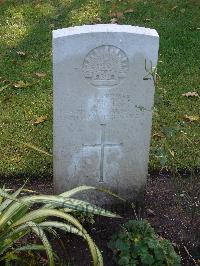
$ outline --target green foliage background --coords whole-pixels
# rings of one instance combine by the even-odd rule
[[[200,138],[200,120],[193,122],[184,121],[184,115],[195,116],[200,116],[199,97],[184,98],[182,94],[192,90],[200,94],[199,79],[199,69],[200,55],[199,51],[200,35],[199,21],[200,13],[200,5],[198,0],[168,0],[164,1],[156,0],[143,1],[137,0],[122,1],[118,0],[96,0],[92,1],[84,0],[6,0],[0,6],[0,35],[1,39],[0,46],[0,79],[1,83],[0,92],[0,176],[20,175],[29,176],[52,176],[52,156],[39,152],[38,148],[52,154],[52,58],[51,33],[53,29],[90,23],[108,23],[115,16],[119,24],[128,24],[155,28],[160,36],[160,45],[157,83],[155,102],[150,159],[150,171],[165,168],[174,171],[187,168],[196,169],[200,164],[199,152]],[[33,122],[36,118],[47,114],[47,120],[34,127]],[[45,77],[39,77],[34,73],[44,73]]]
[[[162,266],[166,265],[173,266],[180,266],[181,259],[179,255],[177,255],[170,241],[165,239],[160,238],[154,231],[150,224],[145,220],[130,220],[125,224],[124,224],[118,232],[114,234],[109,242],[109,247],[113,250],[115,259],[116,259],[118,265],[134,266],[139,265],[147,265]]]

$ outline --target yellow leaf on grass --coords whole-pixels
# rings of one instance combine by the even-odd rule
[[[102,19],[99,17],[97,17],[96,20],[96,22],[100,22],[98,23],[102,22]]]
[[[25,52],[21,51],[17,51],[17,54],[21,56],[25,56],[27,54]]]
[[[23,145],[28,147],[39,152],[40,153],[46,154],[46,155],[51,156],[53,155],[49,153],[38,147],[36,147],[36,146],[29,143],[23,142],[21,142]]]
[[[176,5],[177,6],[173,6],[171,9],[172,11],[177,9],[178,6]]]
[[[123,17],[123,13],[121,12],[111,12],[109,16],[112,17],[116,18],[120,18]]]
[[[182,96],[189,97],[199,97],[198,93],[194,91],[195,92],[189,92],[182,94]]]
[[[33,123],[33,125],[37,125],[41,123],[42,123],[47,120],[47,116],[39,116],[41,117],[37,117]]]
[[[124,11],[124,14],[131,13],[135,12],[134,11],[133,9],[128,9]]]
[[[172,156],[173,158],[175,154],[175,152],[174,151],[169,149],[169,151]]]
[[[40,78],[47,76],[46,75],[46,73],[38,72],[36,72],[35,75]]]
[[[163,133],[161,132],[157,132],[153,134],[153,137],[159,139],[161,139],[165,137]]]
[[[22,81],[18,81],[12,85],[16,88],[26,88],[31,86],[33,84],[26,82]]]
[[[186,115],[184,115],[184,119],[187,121],[192,122],[194,122],[199,120],[199,116],[197,115],[190,116]]]
[[[111,24],[113,24],[117,23],[117,19],[116,18],[112,18],[110,21]]]

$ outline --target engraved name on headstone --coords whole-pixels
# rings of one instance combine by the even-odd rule
[[[155,30],[131,26],[107,24],[109,25],[101,25],[81,26],[57,30],[53,32],[53,63],[54,97],[54,183],[56,192],[61,192],[83,184],[106,188],[121,195],[128,200],[139,199],[144,189],[146,181],[151,131],[151,126],[154,90],[154,81],[151,75],[152,69],[156,67],[158,54],[159,38]],[[93,200],[97,203],[104,204],[111,202],[109,198],[87,193],[86,198]]]

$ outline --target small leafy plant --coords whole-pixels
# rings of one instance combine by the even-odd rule
[[[112,236],[112,238],[108,245],[113,251],[118,265],[131,266],[139,265],[170,266],[180,266],[180,257],[176,253],[171,243],[167,240],[160,238],[154,231],[150,224],[145,220],[130,220],[124,225],[122,227],[120,231]]]
[[[14,192],[12,190],[0,189],[0,262],[6,262],[6,265],[25,265],[22,258],[24,257],[19,255],[24,252],[28,253],[36,251],[37,252],[46,251],[49,266],[55,266],[55,253],[47,236],[47,232],[58,236],[55,230],[55,228],[67,233],[72,233],[81,237],[87,242],[93,261],[94,266],[103,266],[103,259],[100,251],[88,233],[79,222],[71,213],[82,212],[90,214],[96,214],[109,217],[120,217],[115,214],[87,202],[72,198],[73,195],[79,192],[88,190],[89,189],[97,189],[89,186],[81,186],[56,196],[52,195],[30,195],[24,196],[20,195],[24,192],[23,187]],[[33,243],[26,243],[23,238],[27,236],[32,232],[38,239],[41,244]]]

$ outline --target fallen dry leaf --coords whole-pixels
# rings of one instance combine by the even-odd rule
[[[169,149],[169,153],[173,156],[171,157],[174,157],[175,153],[174,151]]]
[[[195,115],[192,116],[184,115],[184,119],[185,121],[194,122],[199,120],[199,116]]]
[[[110,21],[111,24],[113,24],[117,23],[117,19],[116,18],[112,18]]]
[[[115,10],[116,8],[116,3],[112,3],[112,5],[111,10]]]
[[[171,8],[172,11],[176,9],[178,6],[175,6]]]
[[[43,153],[44,154],[52,157],[52,154],[51,154],[36,146],[32,144],[24,142],[19,142],[25,146],[30,148],[40,153]]]
[[[17,156],[13,156],[10,160],[14,163],[19,163],[20,162],[20,158],[19,155],[15,155]]]
[[[35,75],[40,78],[47,76],[46,75],[46,74],[41,72],[40,74],[40,72],[36,72]]]
[[[123,17],[123,13],[121,12],[112,12],[111,14],[110,12],[110,17],[120,18]]]
[[[131,13],[135,12],[134,11],[133,9],[128,9],[124,11],[124,14]]]
[[[8,83],[9,81],[3,77],[0,77],[0,82],[3,83]]]
[[[17,54],[21,56],[25,56],[27,54],[25,52],[21,51],[17,51]]]
[[[55,25],[52,23],[53,24],[49,24],[49,27],[52,29],[54,29]]]
[[[15,83],[12,85],[16,88],[26,88],[31,86],[33,84],[31,84],[27,82],[21,81],[19,81]]]
[[[165,137],[163,133],[161,132],[157,132],[153,134],[153,137],[156,138],[161,139]]]
[[[182,96],[191,97],[199,97],[198,93],[196,92],[188,92],[183,94],[182,95]]]
[[[155,216],[156,215],[154,211],[151,209],[147,209],[147,212],[149,216]]]
[[[124,17],[122,16],[124,15],[123,12],[116,12],[115,16],[118,18]]]
[[[39,116],[41,117],[37,117],[33,123],[33,125],[37,125],[41,123],[42,123],[47,120],[47,116]]]
[[[99,17],[97,17],[96,20],[97,22],[101,22],[103,20]]]

